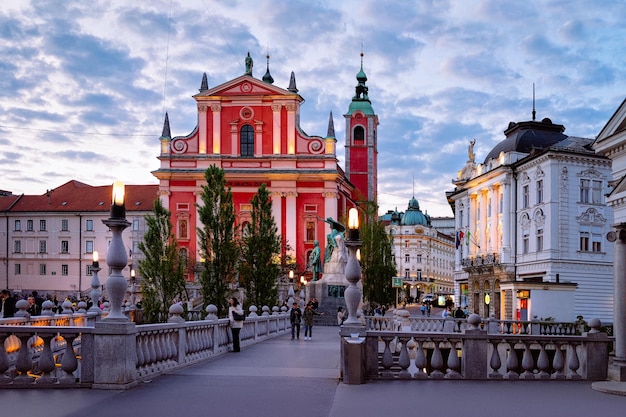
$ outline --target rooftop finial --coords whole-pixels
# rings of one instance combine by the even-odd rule
[[[297,90],[296,83],[295,74],[292,70],[290,77],[290,81],[289,84],[288,91],[295,93],[298,93],[298,88]]]
[[[270,73],[269,66],[269,60],[270,58],[269,51],[266,56],[267,60],[267,69],[265,74],[262,79],[263,79],[263,81],[269,84],[273,84],[274,80]]]
[[[332,138],[336,137],[335,136],[334,123],[333,119],[332,110],[330,113],[328,126],[327,137]]]
[[[208,82],[206,72],[204,72],[202,77],[201,86],[199,90],[201,92],[208,90]]]
[[[535,116],[537,113],[535,111],[535,83],[533,83],[533,123],[535,120]]]
[[[171,138],[170,124],[169,121],[168,113],[166,111],[165,116],[165,118],[163,128],[161,137],[164,138]]]

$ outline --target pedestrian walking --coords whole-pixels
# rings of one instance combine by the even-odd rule
[[[291,333],[291,339],[294,340],[295,338],[299,339],[300,330],[302,318],[302,311],[298,306],[296,302],[294,302],[290,311]]]
[[[243,320],[236,320],[236,316],[244,316],[243,310],[238,300],[233,296],[229,301],[228,318],[229,318],[232,335],[233,343],[233,352],[240,352],[240,331],[243,326]]]
[[[305,327],[304,340],[311,340],[312,336],[312,329],[314,322],[314,315],[322,315],[325,313],[321,312],[314,311],[312,303],[308,303],[305,308],[305,310],[303,314],[304,318]]]

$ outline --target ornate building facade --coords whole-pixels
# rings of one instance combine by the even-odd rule
[[[579,315],[611,322],[613,318],[612,274],[613,249],[602,240],[612,222],[612,212],[608,209],[605,198],[611,177],[611,161],[590,148],[594,140],[564,135],[565,128],[547,119],[532,121],[516,123],[511,122],[505,133],[505,139],[493,148],[482,163],[476,164],[472,141],[468,151],[469,159],[454,182],[455,189],[447,194],[454,211],[456,221],[455,292],[462,303],[467,301],[470,311],[485,317],[512,319],[552,318],[571,322]]]
[[[196,205],[201,203],[201,186],[205,184],[204,173],[209,166],[215,165],[225,171],[227,183],[232,190],[237,224],[242,226],[251,219],[251,199],[264,182],[271,193],[273,216],[282,239],[285,253],[294,259],[299,273],[303,273],[307,267],[308,256],[316,240],[323,244],[330,229],[324,219],[344,220],[348,210],[360,201],[376,198],[376,143],[378,119],[371,106],[362,65],[357,77],[356,93],[346,114],[346,172],[338,164],[333,116],[330,112],[327,134],[323,137],[307,135],[300,126],[300,107],[305,100],[298,93],[293,71],[287,89],[276,86],[268,68],[261,80],[252,75],[252,58],[246,57],[246,72],[240,76],[210,89],[204,74],[199,93],[194,96],[198,111],[198,126],[186,136],[171,137],[167,115],[161,139],[160,168],[152,173],[159,181],[159,193],[163,205],[171,211],[179,244],[192,262],[200,261],[195,230],[200,226]]]
[[[426,294],[432,294],[443,299],[454,298],[454,237],[444,233],[434,227],[431,217],[421,211],[418,200],[413,197],[409,202],[406,212],[393,211],[382,216],[381,220],[386,223],[386,229],[393,239],[393,254],[397,268],[397,276],[402,277],[404,294],[411,299],[418,301]],[[445,221],[441,218],[439,223],[445,225]]]

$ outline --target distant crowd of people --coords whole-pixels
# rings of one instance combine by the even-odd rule
[[[0,318],[9,318],[14,317],[18,310],[16,305],[19,300],[25,299],[30,303],[27,311],[30,316],[37,316],[41,315],[44,301],[49,300],[54,304],[52,311],[60,314],[63,310],[62,303],[68,301],[73,304],[74,310],[80,301],[85,301],[89,309],[92,305],[91,301],[87,296],[80,299],[74,296],[69,296],[61,301],[58,300],[56,296],[47,295],[45,298],[40,296],[37,290],[25,295],[24,294],[12,293],[9,290],[5,289],[0,292]],[[102,305],[98,306],[102,309]]]

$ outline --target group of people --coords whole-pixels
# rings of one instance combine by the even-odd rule
[[[11,294],[9,290],[5,289],[0,292],[0,318],[7,318],[14,317],[17,312],[17,308],[16,305],[18,300],[25,299],[29,302],[29,306],[26,312],[31,316],[37,316],[41,315],[42,309],[42,305],[45,300],[39,296],[37,291],[33,291],[32,293],[25,297],[15,294]]]
[[[311,299],[306,305],[303,312],[295,301],[290,311],[291,335],[291,340],[299,339],[302,320],[304,322],[304,340],[312,340],[312,330],[314,322],[314,315],[322,315],[325,313],[317,311],[318,307],[317,301],[315,299]]]

